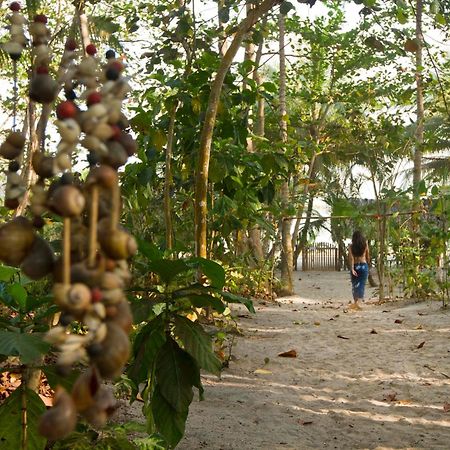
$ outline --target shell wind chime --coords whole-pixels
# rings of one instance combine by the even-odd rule
[[[29,90],[30,100],[48,107],[56,103],[54,124],[60,136],[55,152],[46,152],[43,138],[39,151],[33,154],[32,166],[39,179],[31,190],[29,209],[25,216],[19,216],[0,226],[0,262],[18,267],[29,277],[36,280],[48,275],[53,277],[53,297],[61,312],[58,324],[47,333],[46,340],[58,349],[57,365],[64,374],[73,364],[86,363],[89,367],[76,381],[70,393],[60,386],[55,391],[54,406],[41,417],[38,431],[50,440],[63,438],[73,430],[79,414],[95,427],[103,426],[115,407],[115,398],[102,384],[102,379],[112,379],[120,375],[130,354],[129,332],[132,326],[132,314],[124,292],[130,277],[127,261],[137,250],[136,240],[119,225],[121,203],[118,170],[136,150],[136,142],[127,131],[129,124],[122,111],[122,104],[129,90],[129,85],[124,75],[124,65],[111,50],[107,52],[105,63],[98,60],[96,47],[90,43],[81,53],[74,39],[67,40],[57,76],[53,77],[50,65],[52,56],[49,44],[51,36],[46,16],[38,15],[28,24],[17,1],[10,4],[10,38],[3,46],[14,66],[14,113],[12,129],[0,147],[0,156],[9,160],[5,193],[5,207],[15,210],[24,198],[26,187],[20,174],[21,158],[26,142],[25,136],[16,130],[17,96],[17,64],[28,42],[25,29],[28,25],[33,66]],[[40,233],[45,224],[44,216],[49,212],[60,216],[63,224],[62,251],[58,256]],[[80,145],[88,151],[89,172],[82,182],[72,174],[71,167]],[[70,333],[73,322],[78,322],[86,332],[82,334]],[[62,88],[66,97],[65,101],[57,99]]]

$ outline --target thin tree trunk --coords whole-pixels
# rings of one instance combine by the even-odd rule
[[[422,151],[424,139],[424,103],[423,80],[423,49],[422,26],[423,4],[423,0],[416,0],[416,39],[418,46],[416,53],[416,70],[415,74],[416,82],[416,121],[415,146],[413,176],[413,185],[416,198],[418,198],[419,194],[418,190],[422,175]]]
[[[294,293],[293,280],[293,256],[291,232],[291,219],[283,219],[281,225],[281,238],[282,242],[281,263],[281,275],[282,293],[285,295],[290,295]],[[282,143],[286,143],[288,136],[287,132],[286,107],[286,75],[285,40],[285,19],[284,15],[280,13],[279,18],[279,56],[280,60],[279,87],[279,97],[280,135]],[[290,200],[289,189],[289,179],[282,183],[280,195],[282,206],[284,210],[288,208]]]
[[[173,144],[174,138],[175,120],[177,105],[174,105],[170,112],[170,118],[168,130],[167,142],[165,160],[165,169],[164,192],[164,212],[165,224],[166,246],[167,250],[172,250],[173,246],[173,229],[172,222],[171,199],[172,174],[172,166]]]
[[[300,232],[301,219],[300,219],[303,215],[306,200],[302,202],[297,211],[297,218],[295,222],[294,230],[292,234],[292,248],[294,249],[293,256],[293,264],[295,265],[298,258],[300,254],[300,247],[297,243]],[[318,154],[314,153],[311,158],[309,165],[308,176],[308,182],[312,180],[315,176],[316,168],[316,160]],[[306,197],[309,188],[308,187],[309,183],[305,183],[303,190],[303,195]]]
[[[199,154],[196,173],[194,213],[195,217],[195,250],[197,256],[206,258],[207,254],[207,248],[206,244],[207,234],[207,192],[209,164],[213,133],[216,119],[218,105],[223,84],[226,75],[236,54],[239,49],[244,37],[255,23],[273,7],[280,0],[264,0],[260,5],[250,11],[247,17],[238,26],[232,42],[222,59],[211,88],[208,104],[200,137]]]
[[[247,244],[251,250],[254,258],[259,266],[264,261],[264,257],[261,240],[261,232],[258,225],[252,224],[248,230],[248,234],[249,238]],[[253,62],[252,78],[256,83],[258,87],[261,82],[258,72],[258,65],[261,58],[263,43],[261,42],[256,53],[255,51],[255,45],[248,39],[245,51],[245,60]],[[260,129],[257,118],[256,124],[254,121],[254,108],[252,105],[248,111],[248,118],[247,127],[254,135],[264,136],[264,129]],[[254,152],[257,146],[257,144],[252,137],[247,137],[247,152]],[[250,3],[246,4],[247,14],[255,7]],[[259,115],[260,102],[258,102],[256,107],[257,115]],[[247,84],[244,80],[243,89],[246,89]]]

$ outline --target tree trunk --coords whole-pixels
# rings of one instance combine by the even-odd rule
[[[291,219],[283,219],[281,225],[281,239],[282,243],[281,262],[281,282],[283,295],[292,295],[294,291],[293,282],[293,254],[291,232]],[[281,141],[286,144],[288,136],[287,131],[286,106],[286,71],[285,46],[285,19],[284,15],[280,13],[279,18],[279,56],[280,60],[279,87],[279,97],[280,133]],[[282,183],[280,195],[283,210],[286,210],[289,205],[290,200],[289,189],[289,179]]]
[[[423,4],[423,0],[416,0],[416,28],[415,33],[418,46],[416,53],[416,67],[415,71],[416,85],[416,121],[415,146],[413,176],[413,183],[415,196],[417,200],[419,196],[418,188],[421,181],[422,171],[422,153],[424,138],[424,103],[423,80],[423,45],[422,26]]]
[[[165,160],[165,167],[164,192],[164,212],[165,224],[166,246],[167,250],[172,250],[173,246],[173,230],[172,221],[171,200],[172,172],[172,164],[173,144],[174,138],[175,120],[177,105],[174,105],[170,112],[170,118],[168,130],[167,142]]]
[[[227,51],[223,57],[212,85],[200,138],[199,154],[196,173],[194,215],[195,215],[195,246],[196,256],[202,257],[206,258],[207,254],[206,237],[207,239],[207,192],[209,165],[211,146],[220,95],[225,77],[240,46],[244,37],[255,23],[273,7],[280,0],[264,0],[260,5],[250,11],[247,17],[238,26],[232,42]]]
[[[247,244],[251,250],[253,257],[259,266],[264,260],[261,238],[261,232],[258,225],[252,224],[248,230],[248,234],[249,238]],[[250,40],[246,43],[245,56],[245,61],[252,61],[254,64],[252,72],[252,77],[258,87],[261,83],[261,80],[258,69],[262,53],[263,42],[260,43],[257,52],[255,52],[255,46]],[[256,108],[256,123],[254,119],[254,108],[250,106],[248,113],[248,120],[247,124],[248,128],[254,135],[263,136],[264,134],[264,120],[262,120],[262,128],[259,120],[262,108],[262,113],[264,116],[264,100],[261,105],[260,99],[263,97],[259,96]],[[253,152],[256,150],[257,144],[251,137],[247,137],[247,152]],[[250,3],[246,4],[247,14],[255,7]],[[243,84],[243,90],[247,87],[245,81]]]
[[[303,194],[305,197],[305,201],[303,201],[297,211],[297,217],[292,235],[292,248],[294,249],[293,254],[293,263],[297,271],[297,260],[300,254],[301,248],[298,244],[298,238],[300,234],[300,227],[305,205],[306,197],[308,193],[308,189],[309,181],[311,181],[315,178],[316,170],[316,163],[317,155],[314,153],[311,158],[309,165],[308,176],[308,183],[305,184],[303,190]]]

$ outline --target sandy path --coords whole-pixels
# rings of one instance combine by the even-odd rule
[[[438,302],[408,303],[401,302],[379,305],[369,302],[361,312],[344,312],[351,291],[347,273],[299,273],[298,296],[279,299],[277,303],[264,305],[256,303],[257,315],[248,315],[242,310],[239,322],[245,336],[237,338],[233,353],[237,359],[224,372],[220,380],[209,376],[204,377],[206,400],[192,404],[184,438],[177,448],[181,450],[209,449],[213,450],[302,449],[450,449],[450,412],[445,412],[444,405],[450,401],[450,311],[441,310]],[[297,350],[298,358],[280,358],[277,354],[292,349]],[[417,348],[424,341],[423,348]]]

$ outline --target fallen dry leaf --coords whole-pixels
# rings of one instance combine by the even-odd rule
[[[297,354],[296,350],[293,349],[285,352],[283,352],[278,354],[279,357],[283,357],[296,358],[297,356]]]
[[[341,335],[337,335],[338,338],[348,340],[351,338],[347,337]]]
[[[315,321],[317,322],[314,322],[315,327],[316,326],[320,326],[320,322],[319,321]]]
[[[299,424],[304,425],[310,425],[314,422],[311,421],[307,421],[299,420]]]
[[[447,403],[444,403],[443,408],[444,412],[450,412],[450,404],[449,402],[445,402]]]
[[[421,342],[417,347],[417,349],[420,349],[424,346],[425,342],[426,341]]]
[[[391,393],[387,393],[383,398],[383,400],[390,402],[392,402],[396,401],[397,392],[393,392]]]
[[[272,371],[265,369],[257,369],[253,372],[256,374],[272,374]]]
[[[404,320],[398,319],[397,318],[394,322],[394,323],[399,324],[401,324],[403,321]]]
[[[371,334],[378,334],[376,330],[374,329],[372,329],[370,333]]]

